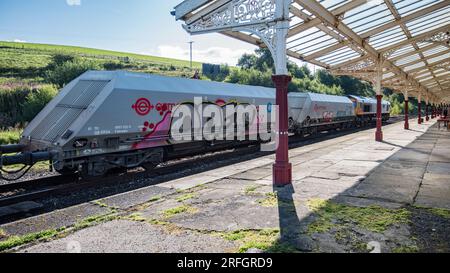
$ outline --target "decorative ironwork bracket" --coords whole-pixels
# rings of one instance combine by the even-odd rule
[[[334,69],[330,70],[332,74],[337,76],[340,75],[344,75],[351,76],[368,81],[374,83],[376,76],[377,62],[372,58],[369,57],[356,63],[354,63]]]
[[[435,68],[439,68],[447,71],[450,71],[450,61],[445,61],[447,62],[441,63],[435,66]]]
[[[441,32],[431,36],[421,41],[421,42],[425,42],[439,44],[450,48],[450,32],[448,31],[446,32]]]
[[[207,33],[229,31],[240,31],[252,33],[260,38],[265,44],[271,52],[276,65],[276,74],[281,75],[287,75],[286,44],[286,40],[289,28],[289,8],[292,0],[232,0],[220,7],[183,26],[186,31],[192,35]]]

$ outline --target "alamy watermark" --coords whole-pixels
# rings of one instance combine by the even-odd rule
[[[199,141],[235,141],[233,140],[243,141],[247,140],[254,141],[261,141],[261,151],[275,151],[278,146],[278,135],[279,130],[277,121],[279,112],[279,107],[270,103],[264,105],[242,104],[229,104],[221,106],[209,103],[204,103],[202,97],[194,97],[194,104],[183,104],[175,106],[172,110],[172,115],[171,136],[174,141],[182,142]]]

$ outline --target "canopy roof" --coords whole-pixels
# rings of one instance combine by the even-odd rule
[[[337,75],[350,75],[373,82],[378,60],[382,59],[382,86],[401,92],[408,91],[410,96],[421,96],[437,103],[450,101],[450,0],[319,0],[293,0],[290,6],[290,20],[287,38],[287,55],[325,68]],[[274,4],[275,0],[187,0],[175,8],[175,17],[186,21],[186,28],[201,21],[206,22],[215,10],[219,10],[231,2],[255,2],[249,4]],[[261,47],[265,46],[259,36],[245,31],[222,30],[221,33]]]

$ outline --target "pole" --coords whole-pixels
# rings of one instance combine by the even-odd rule
[[[409,102],[408,91],[405,91],[404,96],[405,101],[404,103],[405,119],[404,124],[404,128],[405,130],[409,130]]]
[[[422,111],[421,107],[422,105],[421,96],[419,93],[418,102],[418,124],[422,124]]]
[[[276,13],[276,17],[284,19],[276,22],[276,30],[275,39],[276,47],[272,53],[275,61],[275,73],[272,77],[276,90],[276,103],[279,109],[278,120],[278,145],[276,153],[276,160],[273,166],[273,182],[276,187],[289,185],[292,184],[292,165],[289,161],[288,107],[288,86],[292,79],[292,77],[288,75],[286,50],[286,42],[289,26],[289,9],[291,1],[285,0],[281,0],[276,3],[282,3],[282,6],[277,6]]]
[[[288,141],[289,141],[288,128],[288,100],[287,96],[288,92],[288,85],[292,78],[287,75],[273,75],[272,79],[276,88],[276,103],[279,107],[278,123],[279,125],[278,139],[279,139],[278,147],[276,153],[276,161],[273,167],[273,181],[276,186],[284,186],[292,183],[292,166],[289,162]]]
[[[405,130],[409,130],[409,114],[408,116],[409,108],[409,101],[407,100],[405,100],[405,119],[404,128]]]
[[[190,46],[190,68],[192,71],[193,65],[193,43],[195,42],[191,41],[189,42]]]
[[[378,62],[377,66],[376,81],[376,93],[377,103],[376,124],[376,133],[375,137],[376,141],[381,142],[383,141],[382,122],[382,93],[381,89],[382,71],[382,61],[381,58]]]

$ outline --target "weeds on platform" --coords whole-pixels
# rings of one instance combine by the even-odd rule
[[[56,229],[47,230],[34,233],[27,234],[22,236],[12,236],[3,241],[0,241],[0,251],[4,251],[10,249],[27,244],[38,241],[45,241],[56,238],[63,238],[71,232],[73,232],[102,223],[118,219],[120,217],[114,213],[114,209],[112,212],[107,214],[99,215],[88,217],[76,223],[71,227],[63,227]],[[2,237],[2,230],[0,230],[0,237]],[[3,232],[4,236],[7,235]]]
[[[177,198],[176,199],[177,202],[182,202],[192,199],[197,198],[197,195],[192,193],[190,193],[182,195]]]
[[[260,187],[258,186],[247,186],[249,187],[245,188],[244,193],[247,195],[251,195],[255,193],[255,191]]]
[[[287,244],[279,242],[280,230],[278,229],[263,229],[261,230],[242,230],[234,231],[226,233],[218,233],[219,236],[226,240],[236,242],[240,245],[238,251],[240,253],[244,253],[251,249],[257,249],[261,250],[265,252],[274,253],[290,253],[298,251],[293,247]]]
[[[55,237],[61,233],[59,232],[62,232],[64,228],[56,230],[56,229],[52,230],[48,230],[35,233],[33,233],[21,236],[13,236],[4,241],[0,241],[0,251],[3,251],[26,244],[40,240],[47,240]]]
[[[0,229],[0,239],[4,237],[6,237],[6,232],[2,229]]]
[[[98,201],[92,201],[92,203],[103,208],[110,208],[110,206],[103,202],[96,200]]]
[[[154,197],[150,198],[148,202],[152,203],[160,200],[161,198],[162,200],[162,196],[160,195],[155,195],[157,196],[152,196]]]
[[[261,206],[266,207],[275,207],[279,204],[278,203],[277,193],[269,192],[271,193],[267,193],[265,198],[257,201]]]
[[[437,216],[442,217],[440,218],[450,219],[450,210],[441,208],[432,208],[420,206],[414,206],[418,209],[426,210]]]
[[[110,213],[108,214],[104,214],[88,217],[76,223],[71,230],[74,231],[80,230],[89,227],[100,224],[101,223],[107,222],[118,219],[120,217],[116,214],[114,213]]]
[[[259,204],[264,207],[281,207],[286,211],[295,211],[295,205],[293,201],[283,200],[283,199],[279,197],[277,192],[269,192],[271,193],[266,193],[265,197],[266,198],[257,200],[258,204]]]
[[[156,226],[162,227],[167,233],[172,234],[179,234],[185,230],[185,229],[174,224],[170,222],[158,220],[156,219],[152,219],[147,221],[149,223]]]
[[[334,228],[338,229],[344,227],[350,223],[354,224],[369,231],[381,233],[391,226],[397,224],[407,224],[410,220],[410,212],[405,209],[388,209],[377,206],[363,207],[357,207],[334,203],[330,201],[318,199],[310,199],[307,204],[310,210],[315,214],[317,218],[313,223],[309,225],[308,230],[309,234],[326,232]]]
[[[169,209],[168,209],[162,212],[162,215],[167,219],[179,214],[184,213],[194,214],[198,212],[198,209],[191,206],[185,205],[177,207]]]
[[[125,219],[138,222],[143,222],[147,221],[147,219],[141,215],[143,214],[141,213],[134,213],[124,218]]]
[[[393,249],[392,252],[395,253],[417,253],[419,252],[419,248],[415,245],[411,245],[409,246],[401,246]]]
[[[144,203],[133,207],[134,212],[135,211],[139,211],[144,210],[151,206],[154,203],[163,199],[163,196],[159,195],[158,195],[151,197],[148,201]]]

